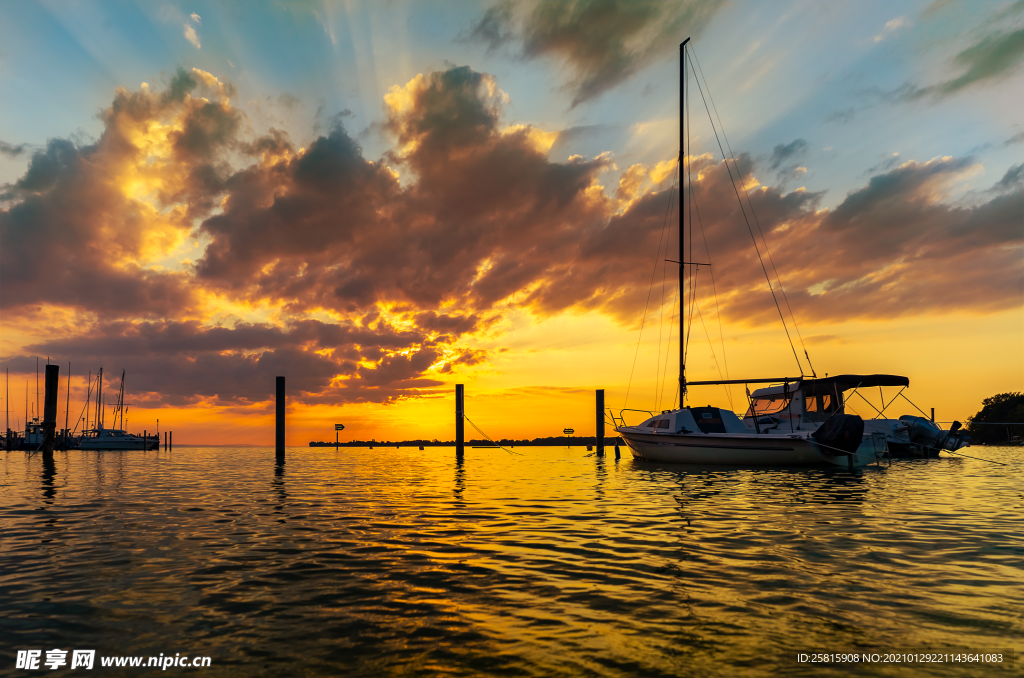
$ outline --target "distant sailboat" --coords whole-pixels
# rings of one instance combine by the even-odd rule
[[[79,443],[79,449],[97,451],[138,450],[158,450],[160,443],[158,434],[153,436],[140,436],[128,433],[120,428],[109,428],[105,428],[102,403],[102,378],[103,370],[101,366],[98,377],[99,385],[97,390],[96,423],[95,428],[84,431]],[[124,426],[124,414],[126,406],[124,400],[124,390],[125,372],[123,371],[117,400],[115,405],[114,423],[115,427],[120,423]]]

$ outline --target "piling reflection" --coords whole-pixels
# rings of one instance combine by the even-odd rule
[[[53,505],[56,494],[55,480],[56,476],[56,464],[53,458],[44,456],[42,459],[42,471],[41,475],[43,500],[46,505]]]
[[[271,484],[272,489],[276,495],[277,504],[274,508],[274,512],[278,514],[284,514],[284,508],[288,498],[285,486],[285,460],[284,455],[277,455],[274,468],[274,477]]]
[[[454,487],[453,491],[456,502],[456,506],[461,508],[465,506],[465,502],[463,496],[465,488],[464,454],[456,454],[455,466]]]
[[[608,472],[605,465],[605,459],[603,454],[597,454],[595,457],[595,476],[596,480],[595,489],[595,499],[600,500],[605,500],[605,482],[607,478]]]

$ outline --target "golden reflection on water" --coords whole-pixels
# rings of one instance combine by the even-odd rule
[[[797,651],[1011,649],[1022,635],[1024,538],[1019,528],[1024,490],[1019,449],[982,448],[1003,467],[962,459],[908,461],[862,471],[695,468],[586,456],[580,448],[519,448],[515,457],[500,450],[471,449],[460,459],[449,449],[291,449],[281,464],[267,448],[178,448],[170,452],[59,452],[53,465],[23,453],[8,453],[3,462],[5,547],[0,558],[0,619],[6,619],[3,653],[41,646],[97,647],[101,654],[200,653],[214,657],[209,675],[280,675],[298,667],[311,674],[604,675],[848,675],[845,669],[795,665]],[[1000,667],[958,666],[859,668],[861,675],[1011,675]]]

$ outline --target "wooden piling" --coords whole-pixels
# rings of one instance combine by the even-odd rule
[[[173,431],[169,431],[169,450],[173,450]]]
[[[43,439],[42,448],[44,460],[52,460],[55,441],[55,435],[57,412],[57,394],[59,383],[59,365],[45,365],[45,383],[43,429]]]
[[[143,451],[147,451],[147,446],[148,440],[147,436],[148,434],[147,430],[144,429],[143,438],[143,445],[142,447]]]
[[[71,373],[71,364],[69,361],[69,368],[66,393],[65,422],[65,428],[63,432],[62,443],[62,450],[67,452],[67,448],[69,433],[69,415],[70,395]]]
[[[168,434],[166,430],[164,433],[164,451],[167,451],[168,447],[167,441],[168,439]]]
[[[595,450],[596,456],[603,456],[604,452],[604,438],[605,428],[604,405],[604,389],[597,389],[595,393],[596,411],[596,441]]]
[[[464,385],[458,383],[456,386],[455,422],[456,428],[456,454],[461,456],[464,452]]]
[[[285,387],[285,376],[276,376],[276,453],[278,457],[283,457],[285,453],[285,406],[286,402]]]

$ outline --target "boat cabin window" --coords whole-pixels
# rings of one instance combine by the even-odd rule
[[[756,412],[756,416],[775,414],[781,412],[787,409],[790,403],[790,399],[781,394],[775,395],[760,396],[751,400],[751,406],[745,414],[745,418],[752,418]]]
[[[806,397],[806,416],[810,421],[819,422],[824,421],[837,411],[837,403],[835,397],[830,394],[823,394],[815,396]]]
[[[668,419],[655,419],[648,422],[647,426],[653,428],[669,428],[670,423]]]

